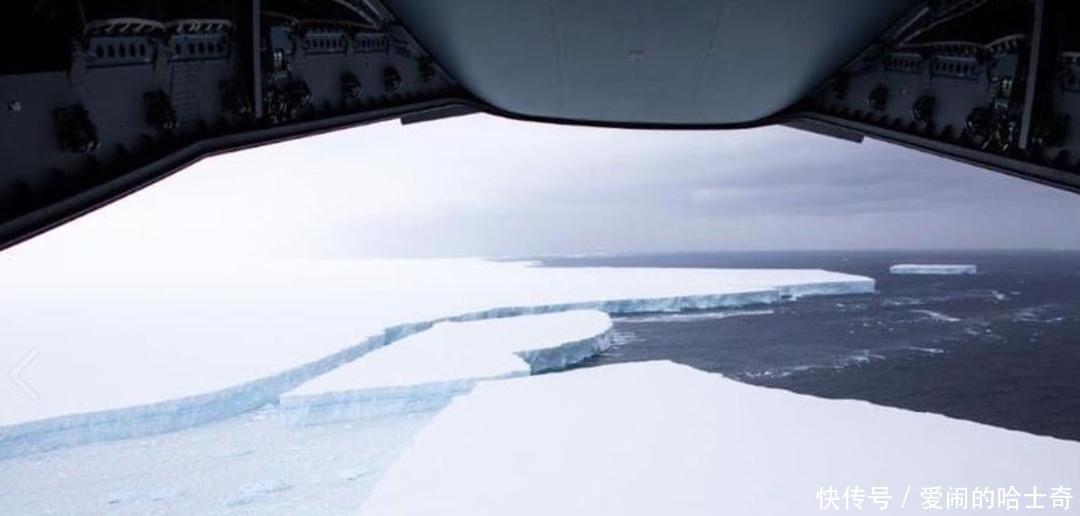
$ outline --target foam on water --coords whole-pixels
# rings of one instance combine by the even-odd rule
[[[927,316],[932,320],[942,322],[960,322],[962,319],[947,315],[943,313],[931,310],[916,309],[918,310],[910,310],[910,312]]]
[[[911,346],[903,349],[908,349],[914,351],[930,354],[942,354],[946,352],[946,350],[940,348],[920,347]]]

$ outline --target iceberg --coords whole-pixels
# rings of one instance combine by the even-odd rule
[[[166,290],[137,285],[123,295],[144,292],[131,306],[105,302],[111,282],[59,305],[56,296],[12,295],[0,288],[0,309],[13,315],[0,332],[11,344],[0,358],[14,363],[28,346],[40,351],[25,378],[42,396],[30,402],[10,385],[0,421],[0,479],[19,489],[0,490],[0,506],[30,513],[193,514],[227,513],[362,514],[800,514],[820,509],[814,493],[832,488],[886,486],[895,511],[911,486],[910,506],[919,503],[922,486],[1049,489],[1076,484],[1080,444],[854,401],[828,400],[744,384],[668,362],[625,364],[541,375],[532,373],[561,369],[611,344],[610,315],[700,314],[701,310],[749,307],[739,313],[766,313],[770,305],[806,296],[874,292],[873,279],[821,271],[739,271],[636,269],[554,269],[468,261],[334,264],[301,273],[272,269],[230,284],[225,297],[217,284],[237,278],[218,276]],[[20,455],[94,441],[113,441],[32,456]],[[46,324],[60,312],[68,325]]]
[[[1033,435],[940,416],[872,405],[863,401],[831,400],[743,384],[668,361],[613,365],[481,384],[437,415],[387,471],[360,508],[360,515],[521,515],[668,514],[691,515],[740,514],[806,514],[822,510],[833,495],[840,511],[853,500],[842,496],[850,488],[863,490],[862,510],[926,509],[926,489],[937,489],[941,508],[951,488],[981,489],[1016,489],[1021,506],[1030,500],[1019,495],[1073,486],[1080,480],[1080,443]],[[870,499],[871,489],[884,489],[886,498]]]
[[[952,275],[977,274],[977,269],[976,265],[964,264],[898,264],[890,266],[889,270],[891,274],[911,274],[934,275]]]
[[[460,322],[578,310],[597,310],[613,315],[682,312],[770,304],[809,295],[873,293],[874,279],[820,270],[732,270],[702,269],[544,268],[520,263],[464,260],[390,260],[283,263],[159,270],[146,264],[85,270],[74,267],[50,269],[34,264],[21,273],[17,263],[4,264],[10,273],[0,279],[0,311],[8,316],[0,331],[0,364],[20,364],[29,351],[37,356],[21,377],[39,396],[31,400],[12,383],[0,391],[0,459],[72,445],[142,436],[207,424],[279,402],[282,395],[371,352],[445,322]]]

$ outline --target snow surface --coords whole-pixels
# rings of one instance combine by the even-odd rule
[[[859,401],[829,400],[748,385],[666,361],[616,365],[481,384],[437,415],[380,480],[360,510],[360,515],[505,515],[805,514],[819,511],[818,489],[885,486],[892,497],[889,512],[921,512],[923,487],[1011,488],[1029,494],[1035,485],[1044,494],[1059,486],[1076,487],[1080,481],[1080,443],[1041,437],[940,416],[882,407]],[[879,507],[866,500],[862,508],[877,512]],[[1021,508],[1032,499],[1020,498]]]
[[[948,275],[977,274],[977,265],[961,265],[957,264],[953,265],[939,264],[897,264],[890,266],[890,273],[895,274],[916,274],[939,275]]]
[[[339,261],[253,264],[199,263],[175,267],[149,263],[82,266],[68,262],[49,268],[36,261],[23,264],[18,253],[0,256],[0,312],[6,315],[0,330],[0,363],[8,371],[23,363],[20,376],[32,393],[13,382],[0,382],[0,458],[95,441],[136,437],[200,425],[248,412],[278,400],[282,394],[381,347],[445,321],[464,321],[582,309],[627,314],[725,308],[771,303],[806,295],[874,292],[873,279],[817,270],[726,270],[534,267],[529,264],[466,259],[444,260]]]

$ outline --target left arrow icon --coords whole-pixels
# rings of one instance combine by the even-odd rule
[[[23,373],[37,357],[39,353],[37,349],[33,349],[22,358],[9,372],[9,378],[23,393],[26,397],[33,401],[38,401],[39,395],[33,388],[22,376]]]

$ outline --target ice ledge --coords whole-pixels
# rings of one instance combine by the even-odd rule
[[[597,354],[611,345],[612,334],[609,330],[599,335],[549,348],[523,351],[515,353],[529,365],[529,370],[523,371],[519,370],[496,375],[405,385],[359,389],[333,390],[317,394],[287,393],[280,398],[278,412],[293,422],[302,425],[369,419],[432,411],[444,408],[458,396],[471,392],[476,385],[486,381],[507,379],[563,369]]]
[[[786,299],[817,295],[874,293],[874,279],[854,276],[852,280],[813,282],[733,293],[626,299],[614,299],[521,306],[498,307],[434,319],[391,326],[351,347],[284,371],[217,391],[156,403],[111,410],[63,416],[0,427],[0,459],[40,452],[62,447],[107,440],[124,439],[187,428],[234,416],[279,401],[281,395],[312,379],[353,361],[376,349],[429,329],[437,323],[451,321],[469,321],[576,310],[599,310],[612,315],[623,315],[717,309],[776,303]]]
[[[565,369],[610,347],[614,338],[609,314],[594,310],[573,310],[564,312],[463,322],[441,322],[431,329],[375,351],[360,359],[317,378],[282,396],[278,409],[295,423],[304,424],[363,419],[432,411],[443,407],[455,397],[468,392],[479,382]]]

